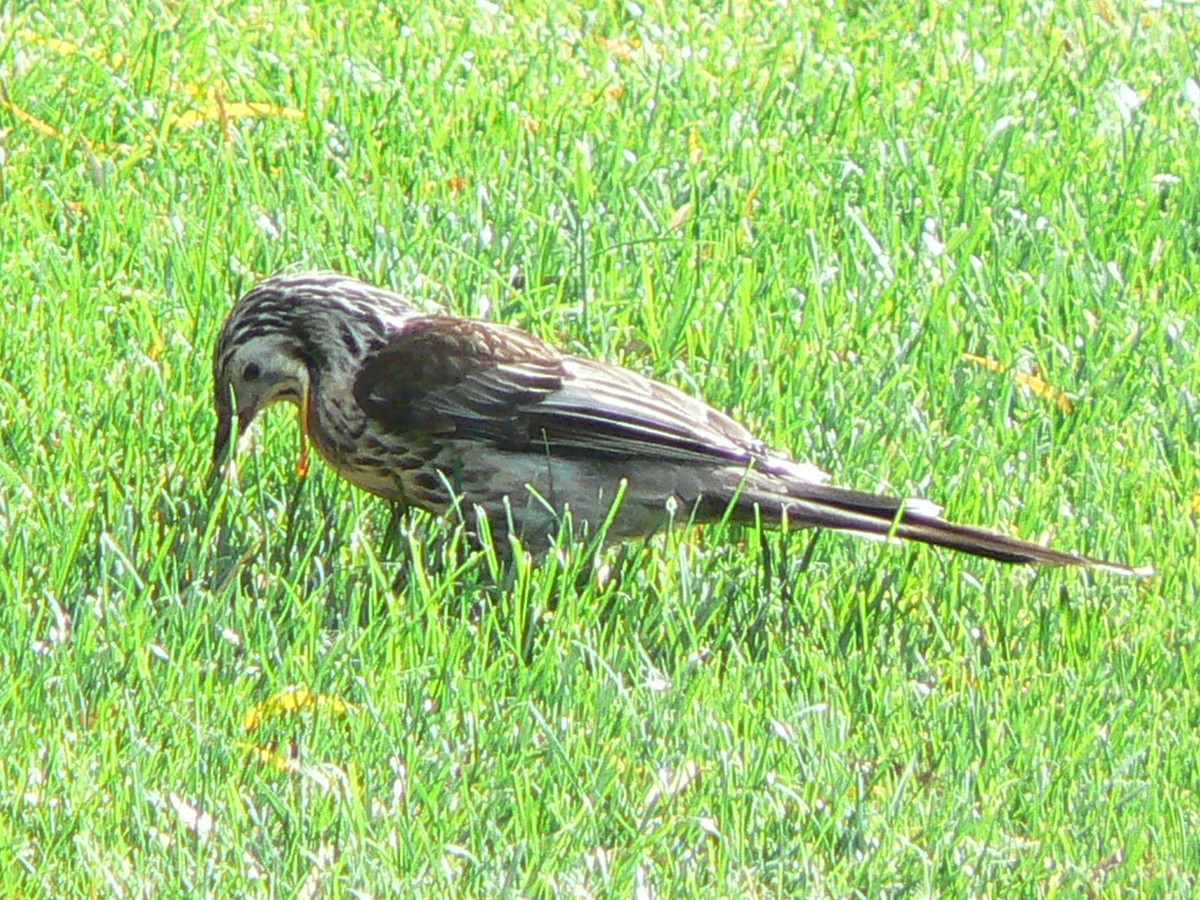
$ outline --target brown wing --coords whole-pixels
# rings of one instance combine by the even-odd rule
[[[561,355],[550,345],[518,329],[472,320],[438,316],[414,318],[397,337],[367,360],[355,381],[354,396],[365,412],[396,434],[472,437],[509,445],[527,443],[528,429],[524,410],[561,386],[563,371]]]
[[[747,463],[760,458],[766,449],[744,428],[698,399],[625,369],[562,353],[543,341],[517,329],[474,320],[445,317],[420,317],[409,322],[404,331],[366,363],[353,388],[357,401],[367,413],[394,432],[479,439],[507,448],[562,455]]]

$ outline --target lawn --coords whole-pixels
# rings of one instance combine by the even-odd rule
[[[1200,871],[1200,630],[1197,619],[1200,218],[1200,15],[1187,3],[572,3],[289,4],[285,3],[0,5],[0,896],[79,896],[1189,896]],[[461,558],[456,528],[356,492],[320,463],[300,479],[295,413],[273,409],[234,482],[211,482],[212,346],[230,304],[257,280],[288,265],[340,269],[465,314],[517,324],[573,351],[618,362],[696,393],[850,487],[933,497],[955,518],[1097,556],[1158,566],[1155,579],[1005,566],[924,547],[893,547],[834,534],[686,528],[595,557],[577,546],[496,579],[486,556]]]

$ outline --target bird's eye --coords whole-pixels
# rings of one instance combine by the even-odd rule
[[[245,367],[242,374],[243,381],[249,382],[257,380],[261,374],[261,369],[258,363],[254,362],[250,362]]]

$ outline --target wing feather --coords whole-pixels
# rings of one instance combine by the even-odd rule
[[[706,404],[674,388],[626,370],[592,360],[562,354],[546,342],[517,329],[476,320],[433,316],[413,318],[395,338],[366,362],[355,384],[355,395],[364,410],[395,433],[470,437],[508,448],[584,456],[749,464],[766,459],[766,449],[747,429]]]

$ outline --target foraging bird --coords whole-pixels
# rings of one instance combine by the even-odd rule
[[[696,398],[627,369],[567,353],[517,328],[466,318],[426,314],[401,295],[334,273],[276,274],[239,299],[222,328],[213,356],[217,427],[213,463],[220,467],[241,435],[262,409],[282,400],[299,406],[302,432],[338,474],[376,495],[443,515],[457,509],[486,516],[497,547],[503,551],[511,532],[535,553],[549,548],[568,509],[575,527],[600,528],[621,496],[607,535],[619,540],[647,536],[675,522],[780,522],[926,543],[1004,562],[1083,566],[1138,576],[1154,571],[1064,552],[984,529],[945,521],[936,504],[833,487],[824,471],[772,450],[740,424]],[[308,467],[305,444],[300,468]]]

